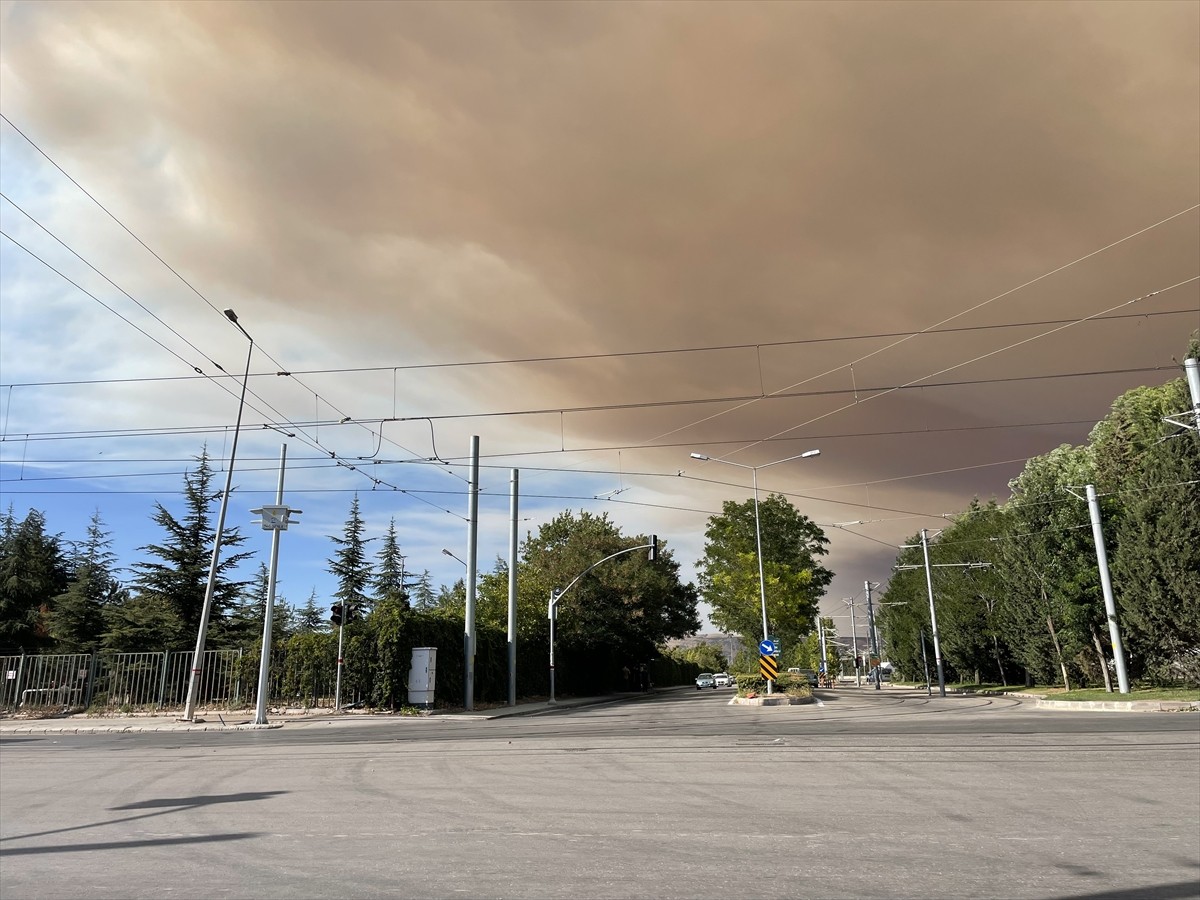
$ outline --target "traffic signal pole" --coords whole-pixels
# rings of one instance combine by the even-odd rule
[[[335,711],[340,711],[341,707],[340,698],[340,692],[344,660],[343,659],[343,640],[345,616],[344,611],[338,626],[338,638],[337,663],[335,685]]]

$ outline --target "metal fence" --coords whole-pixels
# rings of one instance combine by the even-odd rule
[[[141,712],[183,710],[186,702],[193,654],[190,650],[149,652],[0,656],[0,672],[4,676],[0,693],[0,711],[36,710],[47,711],[85,709],[106,712]],[[336,659],[311,661],[282,650],[273,652],[268,677],[270,706],[310,708],[332,706]],[[235,650],[207,650],[204,657],[196,706],[203,709],[233,709],[253,706],[257,700],[258,654]]]

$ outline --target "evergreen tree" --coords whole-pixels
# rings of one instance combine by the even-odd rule
[[[314,588],[304,606],[300,608],[296,616],[295,629],[297,633],[310,633],[325,630],[328,623],[327,618],[317,600],[317,595]]]
[[[409,579],[405,570],[406,557],[401,553],[396,532],[395,520],[393,516],[384,536],[380,551],[377,555],[378,564],[372,580],[376,602],[396,602],[404,609],[410,608],[409,593]]]
[[[366,556],[365,526],[360,515],[358,497],[355,493],[351,506],[349,516],[345,524],[342,537],[329,536],[339,549],[329,561],[328,571],[338,579],[338,588],[334,595],[343,605],[347,614],[360,616],[369,611],[370,599],[365,591],[372,581],[372,570]]]
[[[213,473],[206,448],[197,459],[197,468],[184,474],[185,515],[180,519],[158,502],[153,520],[167,532],[165,542],[139,548],[159,560],[134,562],[134,590],[137,595],[158,597],[171,607],[188,632],[198,630],[208,580],[215,529],[210,523],[212,505],[220,499],[221,492],[212,490]],[[243,543],[245,539],[236,528],[226,528],[222,538],[222,553],[219,560],[209,621],[216,631],[238,601],[247,583],[233,580],[231,576],[238,565],[253,554],[227,552]],[[142,612],[166,608],[161,604],[142,604]]]
[[[49,606],[53,598],[64,592],[68,583],[68,569],[58,536],[46,534],[44,513],[31,509],[20,525],[13,524],[11,512],[0,530],[0,648],[34,650],[49,646],[51,642],[46,620]]]
[[[437,598],[432,586],[430,571],[426,568],[417,579],[413,591],[413,604],[415,608],[425,610],[433,608],[437,603]]]
[[[181,619],[174,605],[164,596],[157,594],[138,594],[126,598],[123,602],[112,604],[105,608],[104,617],[107,628],[101,641],[104,649],[119,652],[143,652],[153,650],[183,648],[194,637]]]
[[[125,601],[125,592],[112,572],[116,557],[108,548],[113,544],[97,510],[89,523],[86,540],[75,544],[68,589],[53,600],[48,619],[48,627],[58,652],[74,653],[94,651],[99,645],[106,629],[104,611],[109,605]]]

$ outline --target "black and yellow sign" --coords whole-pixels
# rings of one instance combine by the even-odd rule
[[[779,665],[778,661],[774,656],[762,655],[760,658],[760,673],[764,678],[772,681],[777,679],[779,671]]]

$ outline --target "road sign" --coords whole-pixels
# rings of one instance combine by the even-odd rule
[[[773,655],[776,651],[776,643],[770,639],[765,639],[760,641],[759,648],[761,655],[766,656]]]
[[[778,661],[773,656],[764,654],[760,656],[760,673],[765,679],[773,681],[777,679],[779,671]]]

